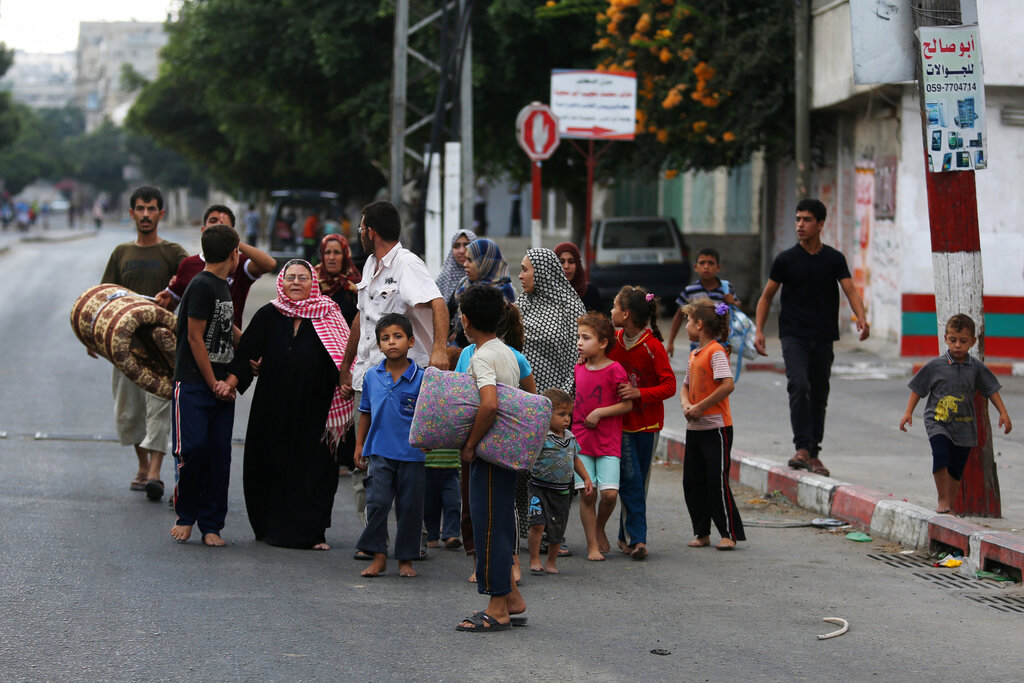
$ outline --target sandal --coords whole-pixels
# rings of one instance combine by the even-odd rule
[[[646,559],[649,553],[645,545],[637,544],[633,550],[629,554],[632,559],[637,560],[642,560]]]
[[[520,615],[510,615],[510,622],[513,627],[526,627],[528,624],[528,617]],[[476,612],[473,616],[478,616],[484,613],[482,612]]]
[[[809,468],[810,472],[816,474],[827,477],[830,476],[830,472],[817,457],[815,457],[810,459],[809,464]]]
[[[787,465],[791,468],[801,470],[806,470],[810,469],[811,463],[809,450],[804,449],[798,449],[792,458],[788,461]]]
[[[130,483],[130,490],[135,491],[146,491],[146,486],[147,480],[145,476],[137,473],[135,480],[134,478]]]
[[[444,547],[447,549],[456,549],[461,548],[462,544],[461,540],[457,537],[452,537],[444,540]]]
[[[158,501],[163,497],[165,489],[164,484],[161,480],[151,479],[146,482],[144,488],[147,498],[151,501]]]
[[[463,622],[467,622],[471,625],[464,625],[461,621],[456,627],[456,631],[472,632],[503,631],[511,629],[512,625],[511,621],[507,623],[502,624],[485,612],[477,612],[470,617],[463,620]]]

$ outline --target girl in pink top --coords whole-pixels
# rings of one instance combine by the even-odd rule
[[[607,357],[606,351],[614,341],[614,329],[610,320],[601,313],[591,312],[578,319],[577,348],[581,362],[575,366],[575,400],[572,423],[572,432],[576,437],[580,447],[580,457],[595,487],[590,495],[581,494],[580,515],[588,546],[588,560],[601,561],[611,547],[604,529],[615,507],[618,496],[623,417],[632,407],[631,400],[619,400],[617,388],[628,380],[624,367]],[[585,488],[582,479],[576,475],[576,489]]]

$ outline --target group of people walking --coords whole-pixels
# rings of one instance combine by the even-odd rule
[[[227,207],[211,207],[204,219],[201,254],[193,257],[156,235],[163,208],[159,190],[140,187],[129,200],[138,238],[115,249],[104,277],[179,311],[174,397],[169,405],[135,394],[115,369],[114,389],[122,444],[136,446],[140,468],[132,484],[158,500],[164,491],[159,471],[169,424],[176,472],[174,539],[186,543],[197,525],[204,545],[223,546],[235,395],[255,386],[244,451],[243,485],[247,512],[255,538],[272,545],[325,550],[340,466],[351,468],[356,509],[363,527],[355,556],[369,561],[364,577],[386,572],[389,543],[387,519],[394,506],[398,525],[393,554],[402,576],[414,576],[424,524],[429,546],[464,547],[474,559],[472,579],[489,598],[488,607],[457,624],[464,631],[501,630],[524,622],[525,601],[517,589],[519,537],[529,537],[529,571],[556,574],[573,489],[578,491],[587,560],[602,561],[612,546],[605,527],[619,505],[617,548],[638,561],[649,557],[646,494],[654,451],[665,420],[664,401],[677,395],[677,381],[658,327],[658,300],[641,286],[622,287],[610,312],[599,311],[601,296],[587,280],[578,249],[570,243],[527,251],[521,262],[518,296],[499,245],[468,230],[457,232],[436,282],[420,259],[400,244],[401,221],[394,205],[380,201],[364,206],[357,233],[368,259],[361,273],[353,264],[347,238],[334,233],[322,237],[318,266],[297,258],[286,263],[277,276],[276,294],[241,331],[241,312],[250,283],[275,266],[272,257],[240,242]],[[716,265],[680,295],[691,350],[679,397],[687,425],[683,489],[694,532],[690,547],[709,546],[712,522],[722,536],[717,548],[728,551],[746,536],[729,485],[732,422],[728,396],[734,390],[728,347],[730,304],[717,277],[718,254],[712,250]],[[460,450],[423,452],[410,446],[408,436],[424,371],[427,366],[468,372],[480,394],[480,407],[467,443]],[[476,447],[496,418],[498,383],[547,396],[553,407],[545,445],[531,471],[520,475],[476,456]],[[824,415],[820,366],[828,360],[825,323],[819,320],[824,337],[800,344],[784,339],[795,435],[798,449],[791,466],[818,467]],[[764,350],[763,328],[772,294],[783,283],[783,312],[802,264],[776,264],[758,308],[758,349]],[[833,257],[811,264],[847,289]],[[547,560],[540,558],[546,536]]]

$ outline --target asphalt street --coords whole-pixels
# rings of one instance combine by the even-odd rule
[[[907,563],[899,548],[880,542],[862,544],[813,528],[763,528],[755,520],[804,521],[811,515],[776,504],[752,503],[754,492],[738,491],[749,540],[732,554],[684,547],[691,534],[677,467],[657,466],[650,485],[651,558],[642,564],[614,552],[601,564],[577,556],[560,561],[560,576],[523,577],[529,626],[498,634],[455,633],[458,620],[486,604],[466,580],[472,566],[462,553],[433,549],[415,579],[400,579],[394,565],[382,579],[363,579],[350,551],[358,534],[346,479],[342,479],[325,553],[274,548],[252,540],[241,493],[241,447],[235,447],[224,549],[174,543],[168,533],[174,517],[165,502],[151,503],[127,486],[136,468],[131,450],[101,439],[113,434],[109,362],[90,359],[71,332],[67,316],[77,294],[97,282],[112,246],[132,237],[127,227],[106,227],[97,237],[64,244],[19,243],[0,257],[7,296],[0,308],[0,497],[0,672],[5,680],[464,680],[468,678],[594,680],[732,680],[1015,679],[1019,673],[1023,613],[1000,612],[977,600],[1024,606],[1024,590],[957,578],[951,570],[893,567],[869,556]],[[892,386],[851,380],[834,384],[826,461],[842,479],[885,466],[885,443],[898,437],[910,444],[897,467],[930,484],[924,437],[883,433],[882,425],[895,425],[903,408],[905,379],[892,380]],[[775,373],[750,373],[741,379],[734,406],[738,449],[781,456],[789,448],[784,389]],[[824,642],[814,636],[834,630],[822,617],[849,619],[850,633]],[[996,441],[1008,463],[1020,462],[1020,440]],[[255,287],[247,309],[251,313],[269,297],[269,279]],[[243,437],[249,398],[239,398],[234,433]],[[168,232],[164,235],[195,249],[196,234]],[[574,510],[568,534],[575,548],[583,536]],[[1010,410],[1021,404],[1017,384]],[[1020,496],[1004,487],[1004,500]]]

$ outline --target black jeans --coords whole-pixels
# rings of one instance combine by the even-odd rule
[[[786,371],[791,423],[796,449],[807,449],[813,458],[818,456],[823,438],[827,402],[830,388],[829,382],[834,355],[832,340],[809,340],[791,336],[781,337],[782,350]]]

